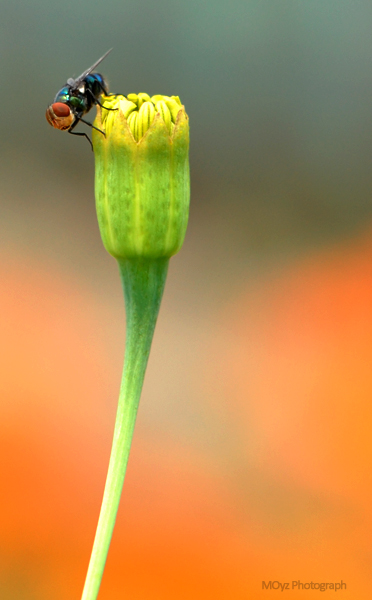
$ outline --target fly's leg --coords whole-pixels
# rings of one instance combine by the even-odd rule
[[[87,139],[90,144],[92,150],[93,152],[93,146],[91,141],[89,137],[86,133],[78,132],[71,131],[69,128],[68,133],[69,133],[73,135],[84,137]]]
[[[102,108],[106,110],[113,111],[120,110],[117,108],[109,108],[102,105],[99,101],[99,100],[96,99],[96,103]],[[112,95],[114,95],[113,93]]]
[[[115,111],[119,109],[117,108],[108,108],[102,105],[89,88],[87,88],[86,91],[87,94],[88,92],[91,96],[95,104],[97,104],[102,108],[106,110],[110,110]],[[105,95],[108,95],[102,85],[98,82]]]
[[[72,125],[68,130],[68,133],[74,135],[82,137],[85,137],[88,141],[91,147],[91,148],[93,152],[93,146],[91,141],[89,137],[86,133],[81,132],[77,132],[73,131],[74,128],[81,119],[76,119]]]
[[[105,137],[105,132],[98,128],[92,124],[86,121],[82,118],[80,116],[79,121],[80,121],[85,124],[98,131],[104,135]]]

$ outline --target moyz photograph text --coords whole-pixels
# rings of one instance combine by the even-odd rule
[[[262,590],[278,590],[282,591],[291,590],[317,590],[322,592],[327,591],[338,591],[347,589],[346,583],[341,580],[341,582],[330,583],[322,582],[321,583],[312,581],[304,583],[299,580],[294,580],[291,582],[267,581],[269,582],[262,581]]]

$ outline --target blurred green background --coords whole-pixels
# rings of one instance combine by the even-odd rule
[[[302,566],[309,578],[355,578],[352,598],[366,598],[372,551],[363,537],[343,545],[337,534],[356,519],[365,490],[348,502],[346,489],[315,489],[310,492],[296,471],[287,476],[283,465],[268,456],[265,468],[256,453],[264,445],[262,423],[255,421],[263,397],[249,383],[256,372],[274,383],[265,396],[278,406],[271,358],[276,355],[260,328],[269,311],[264,301],[292,268],[303,274],[302,263],[315,256],[325,284],[333,276],[323,275],[329,252],[347,250],[370,229],[372,214],[372,71],[372,4],[364,0],[313,0],[151,1],[147,0],[15,3],[2,1],[0,31],[2,99],[0,147],[1,197],[0,246],[3,378],[1,404],[2,499],[0,503],[0,597],[6,600],[79,599],[96,524],[110,447],[125,337],[123,303],[116,263],[102,248],[94,208],[94,157],[86,141],[50,128],[44,112],[68,77],[77,76],[111,47],[115,49],[99,68],[113,92],[179,95],[190,117],[192,187],[190,221],[184,247],[171,266],[143,395],[118,527],[102,589],[102,599],[167,600],[262,597],[261,579],[299,578]],[[319,356],[334,338],[319,328]],[[292,380],[301,339],[295,343],[287,378]],[[236,407],[242,399],[253,408],[246,422]],[[345,553],[329,566],[325,558],[341,545]],[[300,386],[287,392],[301,404],[304,398]],[[366,387],[358,397],[362,413],[370,380],[366,374]],[[278,357],[288,351],[287,338],[279,338]],[[245,337],[238,315],[252,319]],[[320,555],[319,561],[300,552],[311,547]],[[334,372],[346,372],[349,364],[335,361]],[[296,428],[296,400],[287,411]],[[317,365],[310,382],[321,381]],[[295,330],[288,307],[288,328]],[[304,301],[301,295],[292,300],[295,306]],[[248,374],[238,391],[233,386]],[[308,531],[317,532],[309,543]],[[299,452],[294,441],[290,453]],[[274,414],[269,402],[266,415]],[[350,557],[346,545],[356,552]]]
[[[84,219],[86,235],[96,238],[94,215],[91,209],[93,160],[83,140],[73,138],[46,127],[44,111],[68,77],[77,75],[112,46],[114,50],[101,67],[114,92],[148,91],[179,94],[192,119],[192,145],[193,199],[188,246],[193,246],[191,238],[203,236],[207,249],[216,245],[227,263],[241,262],[244,270],[257,256],[273,256],[349,233],[365,222],[371,212],[370,193],[371,176],[370,103],[372,88],[370,72],[372,6],[367,1],[257,2],[140,2],[70,3],[36,2],[29,5],[4,2],[2,9],[1,62],[4,105],[1,122],[2,182],[12,200],[6,230],[14,223],[11,240],[18,245],[22,240],[35,247],[30,231],[20,231],[17,216],[38,222],[32,229],[40,247],[49,247],[47,221],[61,213],[72,220]],[[221,220],[225,227],[214,231]]]

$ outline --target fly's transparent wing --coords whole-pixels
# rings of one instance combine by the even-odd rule
[[[82,73],[78,78],[74,79],[68,79],[67,84],[71,86],[71,87],[78,88],[88,74],[89,74],[103,61],[112,50],[112,48],[109,50],[98,60],[89,68]]]

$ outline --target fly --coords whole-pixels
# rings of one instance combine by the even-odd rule
[[[106,110],[117,110],[103,107],[99,100],[102,94],[108,95],[108,87],[106,82],[101,74],[92,72],[106,57],[110,53],[112,49],[110,49],[97,61],[88,69],[83,72],[77,79],[69,78],[66,84],[57,94],[52,104],[47,108],[46,115],[47,121],[54,127],[74,135],[86,137],[93,149],[92,143],[87,133],[75,132],[74,129],[80,121],[95,129],[105,135],[105,133],[84,119],[83,117],[93,106],[97,104]]]

